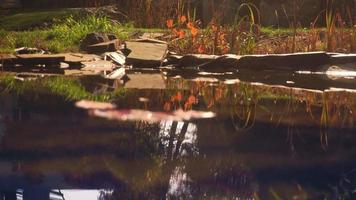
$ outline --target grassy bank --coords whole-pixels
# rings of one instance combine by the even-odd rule
[[[208,26],[203,28],[197,21],[191,20],[183,15],[175,19],[167,20],[167,29],[146,29],[136,28],[130,23],[122,24],[102,14],[89,14],[77,9],[66,9],[66,10],[14,12],[4,16],[0,20],[0,53],[13,53],[15,48],[24,47],[36,47],[53,53],[66,52],[77,52],[81,41],[88,33],[95,32],[104,32],[116,34],[119,39],[124,40],[128,39],[131,34],[137,32],[163,32],[167,33],[170,50],[181,54],[194,53],[217,54],[233,53],[234,54],[255,54],[278,53],[304,52],[311,51],[329,51],[347,53],[352,52],[356,52],[356,27],[350,28],[342,26],[341,22],[337,23],[335,19],[324,28],[319,28],[313,27],[307,28],[278,28],[260,27],[253,19],[253,14],[243,17],[233,24],[229,25],[222,25],[212,22]]]
[[[53,21],[50,26],[46,27],[35,25],[38,24],[43,23],[42,17],[39,17],[39,22],[32,21],[35,19],[29,19],[20,14],[16,14],[8,18],[14,18],[20,15],[27,20],[31,28],[26,30],[18,31],[12,28],[22,26],[25,20],[21,20],[16,22],[5,24],[4,28],[0,29],[0,52],[5,53],[11,53],[16,48],[25,46],[26,47],[37,47],[54,53],[72,51],[77,51],[81,40],[90,32],[108,32],[116,34],[119,38],[123,39],[127,38],[128,33],[125,31],[132,28],[130,27],[121,25],[111,20],[104,16],[93,16],[78,17],[74,15],[69,15],[64,18],[54,18],[49,21]],[[36,14],[30,14],[30,16],[54,16],[58,17],[58,15],[50,14],[41,12]],[[62,12],[58,13],[62,17]]]
[[[24,47],[35,47],[46,50],[53,53],[64,52],[74,52],[79,51],[79,45],[81,41],[88,33],[95,32],[101,32],[114,33],[119,39],[126,40],[130,33],[138,31],[145,32],[156,32],[161,30],[155,29],[136,29],[129,23],[121,24],[101,14],[85,14],[77,9],[66,9],[68,10],[37,11],[18,13],[16,11],[5,16],[0,20],[0,53],[13,53],[15,48]]]

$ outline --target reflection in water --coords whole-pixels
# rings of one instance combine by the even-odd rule
[[[177,166],[173,171],[169,181],[169,190],[168,190],[166,198],[171,199],[177,198],[186,199],[192,199],[193,197],[190,190],[189,186],[189,182],[192,180],[187,176],[189,175],[185,172],[183,167],[179,167]]]
[[[174,159],[179,156],[190,155],[196,155],[199,153],[196,147],[197,133],[197,128],[195,124],[187,122],[163,121],[160,124],[161,129],[159,135],[161,139],[162,144],[167,150],[167,159]]]
[[[34,91],[21,94],[17,96],[9,92],[2,92],[0,100],[0,131],[3,135],[0,146],[0,181],[1,197],[12,200],[18,194],[29,199],[48,199],[55,189],[60,189],[66,199],[70,198],[64,191],[74,189],[91,190],[86,199],[90,198],[103,200],[122,199],[258,199],[337,199],[353,199],[356,185],[356,161],[352,158],[356,157],[355,112],[354,94],[342,91],[316,91],[255,85],[190,82],[174,80],[168,90],[127,90],[124,96],[113,99],[117,108],[97,108],[100,110],[113,109],[146,109],[158,113],[181,109],[186,111],[190,109],[216,112],[216,118],[172,121],[163,118],[154,123],[148,123],[144,121],[113,121],[89,116],[82,110],[75,108],[73,100]],[[143,106],[141,98],[148,99]],[[106,188],[100,192],[98,188]]]

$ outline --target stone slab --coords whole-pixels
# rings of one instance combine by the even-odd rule
[[[64,62],[65,58],[64,56],[55,54],[51,55],[47,54],[20,54],[22,55],[17,55],[16,58],[12,59],[12,63],[24,66],[42,65],[49,66],[56,66],[60,67],[60,63],[63,62]]]
[[[334,54],[336,55],[331,55],[331,64],[341,64],[352,63],[356,63],[356,54]]]
[[[62,54],[57,54],[65,57],[65,61],[63,61],[70,64],[73,63],[88,62],[92,61],[96,61],[101,60],[101,57],[97,55],[93,54],[89,54],[75,53],[66,53]]]
[[[330,63],[330,56],[324,52],[310,52],[308,53],[282,54],[264,55],[254,55],[242,56],[239,60],[237,64],[238,69],[264,70],[286,70],[290,71],[299,70],[312,70],[310,71],[318,70],[320,66]]]
[[[126,44],[127,48],[131,50],[131,52],[128,56],[126,60],[128,65],[132,65],[135,67],[140,67],[151,66],[149,67],[159,66],[165,57],[168,49],[168,45],[166,44],[147,42],[138,42],[132,41],[134,42],[126,42]]]
[[[107,52],[112,52],[117,51],[120,47],[120,43],[118,39],[114,39],[116,40],[109,41],[87,46],[86,51],[89,53],[99,54]]]

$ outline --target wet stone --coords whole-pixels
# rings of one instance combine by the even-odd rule
[[[180,58],[178,63],[177,66],[182,68],[191,67],[196,67],[203,64],[214,61],[215,60],[221,56],[214,55],[198,54],[189,54],[191,55],[186,55]],[[172,60],[175,60],[176,56],[171,56]]]
[[[198,66],[198,68],[200,71],[211,72],[221,72],[221,73],[225,72],[236,71],[238,62],[239,60],[239,56],[233,55],[225,55],[207,63],[202,64]]]
[[[324,52],[312,52],[310,53],[304,53],[286,54],[264,55],[254,55],[244,56],[240,58],[237,65],[239,69],[265,70],[286,70],[290,71],[301,70],[307,70],[314,71],[318,70],[320,66],[330,63],[330,56]]]
[[[336,55],[331,55],[331,64],[341,64],[352,63],[356,63],[356,54],[334,54]],[[356,65],[355,68],[356,70]]]

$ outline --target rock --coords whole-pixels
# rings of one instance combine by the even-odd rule
[[[17,58],[12,61],[15,63],[24,66],[44,65],[47,66],[57,66],[59,67],[61,62],[64,62],[65,58],[64,56],[60,55],[56,55],[38,54],[23,54],[15,56]]]
[[[199,65],[198,68],[200,71],[209,72],[220,72],[222,73],[227,72],[236,71],[238,62],[240,57],[241,56],[233,55],[225,55],[217,58],[212,61]]]
[[[167,53],[168,47],[168,45],[163,43],[146,42],[129,41],[131,42],[126,42],[126,46],[131,52],[126,59],[126,64],[128,65],[132,65],[135,67],[156,67],[160,66]]]
[[[162,38],[166,35],[163,33],[143,33],[142,36],[138,37],[141,39],[157,39]]]
[[[117,51],[119,48],[119,41],[116,36],[112,34],[100,33],[90,33],[85,37],[80,46],[80,49],[89,53],[101,54],[101,53]]]
[[[192,67],[196,67],[205,63],[211,62],[220,57],[220,56],[215,55],[197,54],[189,54],[191,55],[186,55],[180,58],[179,57],[179,62],[177,66],[178,67],[183,68]]]
[[[341,64],[352,63],[356,63],[356,54],[333,54],[335,55],[331,55],[331,64]],[[356,70],[356,65],[355,68]]]
[[[115,39],[116,40],[107,41],[109,42],[104,42],[92,45],[87,46],[86,52],[87,51],[88,53],[101,54],[107,52],[112,52],[116,51],[120,48],[120,44],[119,40]]]
[[[290,71],[305,70],[314,71],[318,70],[320,66],[330,63],[330,56],[324,52],[311,52],[309,53],[304,53],[284,54],[262,55],[254,55],[242,56],[239,60],[237,64],[238,69],[259,70],[285,70]]]
[[[41,49],[36,48],[23,47],[15,49],[15,52],[18,54],[45,54],[45,51]]]

